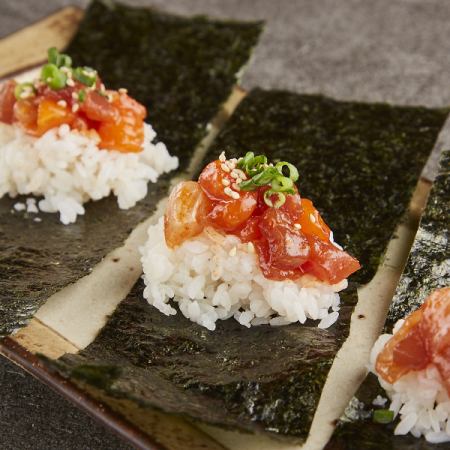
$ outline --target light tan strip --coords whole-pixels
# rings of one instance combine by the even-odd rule
[[[40,63],[46,58],[46,53],[48,48],[54,46],[61,50],[66,46],[74,34],[83,15],[83,11],[78,8],[70,6],[62,9],[38,22],[31,25],[0,40],[0,78]]]
[[[21,345],[32,353],[41,353],[53,359],[56,359],[66,353],[75,353],[79,350],[71,343],[43,324],[38,319],[33,318],[26,327],[20,330],[14,335],[14,339]]]

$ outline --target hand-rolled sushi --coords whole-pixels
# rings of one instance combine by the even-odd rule
[[[126,89],[107,90],[95,70],[88,67],[72,67],[71,58],[51,47],[48,52],[48,63],[42,67],[39,79],[23,83],[10,80],[0,85],[0,198],[7,194],[13,197],[19,194],[43,197],[38,203],[40,210],[47,212],[59,212],[61,221],[66,224],[76,221],[77,215],[84,214],[83,203],[108,196],[112,193],[117,196],[119,207],[125,209],[132,207],[146,195],[148,181],[155,182],[160,174],[175,169],[178,165],[177,157],[171,157],[163,143],[152,143],[156,135],[151,126],[143,121],[147,114],[146,108],[128,95]]]
[[[386,391],[391,401],[389,408],[381,412],[392,421],[398,414],[400,420],[394,432],[399,435],[411,434],[416,437],[424,436],[427,441],[434,443],[450,442],[450,286],[433,292],[419,309],[396,323],[393,334],[382,334],[373,347],[371,358],[371,369],[377,375],[381,385]]]
[[[144,295],[148,302],[167,315],[175,314],[174,301],[187,318],[211,330],[215,329],[217,320],[233,317],[241,324],[248,327],[262,324],[283,325],[295,322],[303,323],[309,318],[318,321],[318,327],[327,328],[337,320],[339,313],[339,291],[347,287],[347,277],[360,268],[359,262],[333,241],[333,234],[309,199],[301,198],[295,183],[299,177],[297,169],[288,162],[268,163],[266,157],[248,152],[243,158],[227,160],[224,154],[204,168],[197,181],[180,182],[171,192],[164,218],[148,229],[148,243],[141,249],[145,285]]]

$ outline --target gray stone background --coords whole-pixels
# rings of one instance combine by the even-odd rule
[[[399,104],[441,106],[450,105],[450,1],[445,0],[143,0],[121,0],[129,4],[156,6],[166,11],[187,15],[206,14],[216,17],[246,20],[263,19],[267,22],[265,30],[242,81],[243,87],[247,89],[255,86],[288,89],[304,93],[322,93],[336,98],[369,101],[386,101]],[[4,360],[0,360],[0,449],[123,449],[128,448],[108,432],[94,423],[91,419],[23,372]],[[87,0],[0,0],[0,38],[66,5],[86,6]]]

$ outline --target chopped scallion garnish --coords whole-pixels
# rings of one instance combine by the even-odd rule
[[[246,155],[238,160],[237,167],[242,170],[249,179],[239,183],[239,189],[242,191],[253,191],[262,186],[269,185],[271,189],[266,192],[264,199],[267,204],[277,208],[284,204],[286,194],[293,194],[296,192],[294,183],[298,180],[299,176],[297,168],[293,165],[285,161],[280,161],[274,166],[268,163],[267,157],[263,155],[255,156],[253,152],[247,152]],[[269,199],[273,194],[277,194],[278,200],[274,203]]]
[[[373,421],[377,423],[386,424],[390,423],[393,421],[394,417],[394,412],[388,409],[379,409],[374,411],[373,416]]]
[[[283,170],[284,166],[285,167],[289,170],[288,178],[295,182],[299,179],[299,175],[298,171],[296,167],[290,163],[284,161],[280,161],[275,165],[276,169],[280,172],[281,175],[284,175]]]
[[[284,176],[277,176],[272,179],[271,184],[273,190],[279,192],[294,193],[293,186],[294,186],[294,182],[289,178]]]
[[[280,208],[285,202],[286,201],[286,197],[284,193],[275,191],[272,189],[270,189],[264,192],[264,200],[267,205],[271,207]],[[275,202],[271,201],[273,196],[276,196],[277,198]]]
[[[51,88],[55,90],[62,89],[66,84],[67,79],[67,75],[63,72],[54,64],[49,63],[43,66],[41,72],[41,79]]]
[[[29,82],[18,84],[15,87],[14,92],[15,98],[18,100],[25,99],[34,96],[36,92],[36,90],[33,84]]]
[[[84,102],[84,101],[86,97],[86,91],[84,90],[80,90],[78,93],[78,98],[79,102]]]
[[[77,67],[73,72],[73,76],[76,80],[85,85],[89,87],[93,87],[96,82],[97,78],[97,73],[94,69],[87,67]]]
[[[48,49],[48,62],[58,67],[58,68],[63,67],[71,67],[72,63],[72,61],[71,57],[65,54],[62,54],[54,47]]]

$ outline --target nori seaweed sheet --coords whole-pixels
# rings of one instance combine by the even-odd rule
[[[390,307],[385,327],[385,332],[392,332],[392,327],[397,320],[405,317],[420,306],[434,289],[450,285],[450,251],[448,214],[450,210],[450,151],[445,151],[441,157],[440,170],[434,184],[405,269]],[[377,395],[386,396],[375,375],[370,373],[359,389],[338,425],[326,449],[332,450],[382,449],[391,450],[427,450],[448,448],[448,444],[430,444],[424,438],[417,439],[410,435],[404,436],[396,436],[392,433],[398,421],[385,425],[373,422],[372,416],[374,409],[371,402]]]
[[[113,396],[125,397],[140,403],[208,422],[250,430],[260,430],[303,439],[307,436],[329,369],[339,348],[347,336],[350,318],[356,298],[356,285],[370,279],[395,228],[405,211],[423,165],[445,120],[448,111],[341,102],[318,96],[307,96],[284,92],[255,90],[244,99],[222,131],[206,158],[213,159],[224,149],[231,156],[247,150],[266,153],[269,157],[289,160],[300,168],[300,191],[315,201],[336,233],[338,242],[342,242],[366,265],[345,294],[339,322],[327,330],[319,329],[310,323],[305,326],[296,324],[278,328],[263,326],[247,329],[231,319],[218,324],[218,331],[211,332],[187,320],[180,314],[167,318],[144,302],[141,282],[114,313],[95,341],[78,355],[65,355],[56,365],[59,371],[78,382],[93,384]]]
[[[450,285],[450,232],[449,227],[450,215],[450,149],[443,152],[440,162],[440,171],[434,183],[427,205],[406,266],[388,313],[387,326],[389,333],[396,321],[406,316],[418,308],[433,290]]]
[[[204,136],[206,126],[230,93],[238,72],[247,61],[261,31],[261,23],[220,22],[198,17],[182,18],[143,8],[138,9],[110,2],[94,1],[88,9],[77,33],[68,49],[76,64],[90,65],[97,68],[107,86],[114,88],[124,87],[149,108],[149,119],[171,153],[178,156],[184,169],[199,140]],[[57,215],[41,214],[42,222],[38,223],[20,213],[11,214],[12,205],[21,199],[0,199],[0,338],[26,323],[49,296],[86,275],[108,252],[121,245],[131,230],[153,212],[159,199],[166,194],[172,173],[154,184],[150,183],[148,196],[129,211],[120,210],[114,197],[87,204],[86,215],[78,218],[76,224],[65,226],[58,221]]]
[[[201,16],[186,18],[163,13],[149,8],[134,8],[110,1],[95,0],[91,4],[75,37],[67,49],[75,64],[96,67],[107,87],[116,89],[126,87],[132,96],[147,106],[151,124],[157,133],[157,138],[165,143],[170,152],[179,156],[182,168],[188,164],[192,150],[206,133],[206,126],[217,112],[219,105],[226,101],[233,86],[237,80],[237,75],[249,58],[251,50],[256,44],[262,29],[262,22],[215,21]]]

